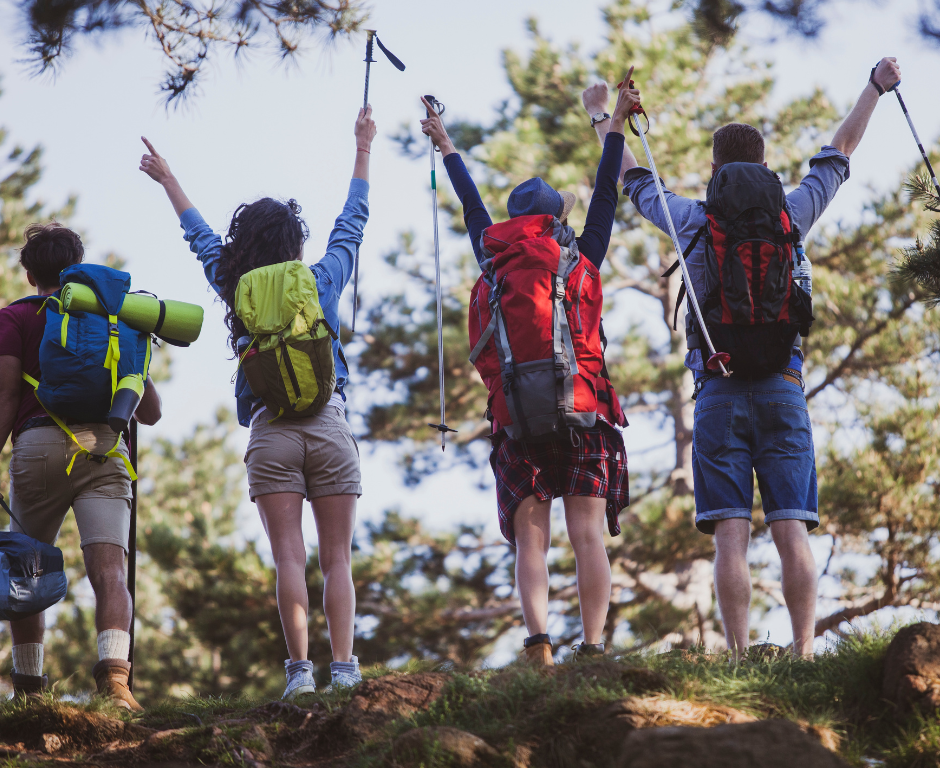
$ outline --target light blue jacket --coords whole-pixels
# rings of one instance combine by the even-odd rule
[[[340,328],[339,301],[342,293],[352,276],[357,249],[362,241],[364,227],[368,219],[368,197],[369,185],[367,181],[355,178],[351,180],[346,203],[330,234],[325,255],[310,268],[315,277],[320,302],[327,322],[338,333]],[[215,280],[216,270],[221,254],[222,238],[210,228],[196,208],[189,208],[179,216],[184,238],[201,263],[210,286],[218,293],[219,288]],[[237,419],[242,426],[249,427],[253,409],[260,399],[253,397],[243,371],[240,367],[236,379]],[[332,343],[336,375],[336,389],[345,400],[344,388],[348,378],[348,369],[340,342],[336,339]]]
[[[787,204],[797,227],[804,238],[831,202],[842,183],[850,177],[849,158],[834,147],[827,145],[809,161],[810,171],[797,188],[786,196]],[[651,171],[643,166],[627,170],[624,176],[624,194],[628,195],[641,215],[668,235],[668,224],[659,201]],[[684,250],[700,228],[706,224],[705,205],[704,201],[681,197],[666,189],[664,184],[664,192],[680,245]],[[686,260],[687,265],[696,295],[701,303],[705,295],[705,239],[701,238]],[[700,349],[687,352],[685,363],[689,369],[700,372],[705,370]],[[801,356],[795,355],[790,366],[800,371],[802,364]]]

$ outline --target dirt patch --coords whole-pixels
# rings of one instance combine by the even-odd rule
[[[11,745],[21,743],[26,750],[41,751],[46,754],[53,754],[68,749],[84,749],[100,747],[108,743],[142,741],[152,734],[153,730],[95,712],[89,712],[58,703],[38,702],[16,709],[0,718],[0,742]]]
[[[901,629],[890,644],[886,655],[883,682],[883,694],[886,699],[895,703],[904,711],[916,706],[932,709],[940,708],[940,625],[922,622]]]
[[[672,727],[638,730],[628,734],[623,743],[619,760],[614,764],[619,768],[661,768],[665,766],[681,765],[685,768],[792,768],[848,768],[848,764],[827,750],[813,738],[802,731],[798,725],[785,720],[769,720],[757,722],[717,726],[712,728]]]
[[[446,673],[420,673],[411,675],[390,676],[364,681],[357,689],[351,701],[343,710],[337,724],[341,726],[351,740],[366,741],[379,735],[386,725],[395,719],[409,716],[426,709],[439,698],[445,686],[451,679]]]
[[[396,767],[409,768],[442,762],[454,768],[466,768],[496,766],[501,762],[499,753],[482,739],[466,731],[449,727],[425,727],[408,731],[395,741],[392,751],[392,765]]]

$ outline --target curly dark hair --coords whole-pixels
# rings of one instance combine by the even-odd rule
[[[45,224],[33,223],[25,229],[25,243],[20,252],[20,264],[33,275],[39,287],[46,290],[60,286],[59,274],[63,269],[81,262],[84,256],[84,249],[80,236],[70,229],[55,221]]]
[[[236,289],[242,275],[254,269],[297,259],[301,256],[303,245],[309,235],[309,230],[301,215],[301,208],[293,198],[285,203],[271,198],[262,198],[252,203],[239,205],[234,214],[222,248],[215,278],[220,291],[220,296],[226,305],[225,323],[230,332],[230,345],[237,355],[237,339],[247,334],[245,327],[234,311]]]

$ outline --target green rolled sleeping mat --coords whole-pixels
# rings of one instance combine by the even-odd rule
[[[187,346],[198,339],[202,327],[204,311],[200,305],[170,300],[161,300],[149,295],[138,293],[128,293],[118,314],[119,319],[135,330],[156,335],[160,339],[177,346]],[[77,283],[68,283],[62,288],[61,299],[63,308],[67,311],[77,311],[108,316],[91,287]]]

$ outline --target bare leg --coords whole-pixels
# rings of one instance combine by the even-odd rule
[[[724,626],[727,645],[737,660],[748,646],[749,638],[748,628],[751,591],[751,577],[746,558],[750,535],[750,521],[741,517],[716,521],[715,534],[716,556],[715,565],[715,582],[718,601]]]
[[[547,555],[550,545],[550,501],[541,501],[535,495],[525,498],[516,510],[513,521],[517,547],[516,558],[516,581],[519,592],[524,620],[529,636],[547,633],[549,577],[547,565]]]
[[[305,576],[306,552],[301,528],[303,494],[286,492],[269,494],[255,497],[262,522],[271,544],[277,576],[277,603],[287,646],[291,661],[306,660],[308,651],[308,600]]]
[[[83,550],[86,572],[96,597],[96,629],[98,633],[114,628],[128,633],[132,620],[132,604],[131,597],[126,585],[125,560],[125,553],[122,547],[112,544],[88,544]]]
[[[351,548],[355,524],[357,496],[348,494],[326,496],[313,499],[311,503],[317,527],[319,561],[324,580],[323,606],[329,631],[333,660],[339,662],[351,662],[353,646],[356,603],[356,598],[351,569]]]
[[[42,644],[43,642],[45,625],[44,612],[23,619],[10,622],[12,641],[12,645],[32,644],[30,643]]]
[[[800,520],[780,520],[770,524],[772,536],[781,559],[783,593],[790,616],[793,633],[793,655],[812,659],[818,580],[814,558],[810,547],[805,523]]]
[[[578,592],[585,643],[594,644],[602,643],[602,635],[609,607],[611,591],[611,569],[603,538],[606,506],[606,500],[602,498],[566,496],[564,500],[567,532],[575,554]]]

